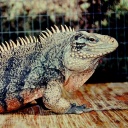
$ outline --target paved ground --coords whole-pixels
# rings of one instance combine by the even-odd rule
[[[128,128],[128,83],[108,83],[102,84],[104,83],[100,84],[89,84],[85,86],[84,86],[77,91],[69,94],[64,93],[65,98],[70,98],[71,101],[80,104],[86,104],[88,108],[98,109],[98,111],[93,111],[85,113],[78,115],[71,114],[69,115],[58,115],[44,110],[33,102],[33,106],[28,107],[13,113],[9,114],[0,115],[0,128]],[[108,110],[103,110],[103,109],[107,109]]]

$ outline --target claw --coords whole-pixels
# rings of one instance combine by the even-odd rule
[[[70,107],[75,107],[76,105],[76,103],[74,103],[70,105],[72,106]]]
[[[83,107],[85,110],[86,106],[85,104],[84,104],[80,107]]]
[[[70,109],[65,113],[76,114],[80,114],[84,112],[86,112],[86,106],[85,105],[77,106],[76,105],[74,102],[73,105],[72,103]]]

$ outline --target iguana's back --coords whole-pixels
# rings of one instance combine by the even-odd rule
[[[39,86],[35,87],[36,83],[36,78],[35,81],[35,85],[33,85],[30,83],[25,84],[26,80],[30,78],[29,77],[34,67],[41,65],[40,62],[41,61],[38,61],[41,54],[37,51],[37,43],[35,42],[28,45],[26,44],[23,45],[10,47],[10,51],[9,49],[6,51],[1,52],[1,56],[0,61],[1,62],[0,67],[0,102],[2,109],[1,107],[1,112],[5,110],[6,111],[14,110],[25,104],[25,102],[31,101],[33,99],[31,95],[30,97],[29,95],[34,92],[32,90],[36,88],[39,88]],[[38,65],[35,63],[38,62]],[[26,96],[24,96],[25,94]],[[26,94],[27,92],[27,95]]]
[[[42,96],[43,94],[44,89],[46,85],[46,81],[47,81],[52,77],[58,77],[58,73],[54,72],[54,70],[58,69],[61,65],[60,64],[59,56],[56,54],[61,54],[61,47],[65,46],[65,44],[63,44],[58,40],[60,40],[66,35],[61,34],[59,38],[55,39],[49,38],[51,36],[50,33],[45,32],[46,34],[42,33],[39,37],[39,38],[29,36],[31,37],[19,38],[16,43],[11,40],[11,41],[1,45],[0,48],[1,51],[0,56],[0,109],[1,107],[0,112],[9,111],[14,110],[24,105],[29,102]],[[57,32],[56,30],[55,36],[59,36],[57,34],[59,30],[56,26]],[[51,61],[55,62],[53,65]],[[33,94],[35,91],[35,95]]]

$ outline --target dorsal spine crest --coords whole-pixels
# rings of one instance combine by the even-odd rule
[[[54,27],[51,27],[52,32],[51,30],[50,32],[50,30],[46,28],[47,31],[42,31],[42,32],[39,36],[40,40],[45,40],[49,37],[56,33],[67,32],[74,32],[74,28],[73,30],[70,26],[69,29],[66,25],[62,26],[64,25],[61,25],[61,31],[55,24]]]
[[[29,44],[30,43],[34,43],[39,42],[38,37],[37,39],[34,35],[33,37],[31,36],[27,37],[26,35],[25,38],[23,38],[19,37],[17,41],[16,39],[16,42],[15,42],[11,40],[9,42],[5,41],[5,43],[1,43],[0,47],[0,51],[2,52],[6,52],[11,50],[12,49],[20,46]],[[50,32],[50,30],[46,28],[46,31],[42,31],[42,32],[39,36],[39,38],[41,42],[42,43],[46,41],[46,39],[56,33],[67,32],[74,32],[74,28],[73,30],[70,26],[69,29],[66,25],[62,26],[64,25],[61,25],[61,31],[55,24],[54,27],[51,27],[52,32],[51,30]]]

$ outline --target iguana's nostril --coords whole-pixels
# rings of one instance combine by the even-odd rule
[[[110,38],[109,43],[113,44],[115,42],[114,39]]]

